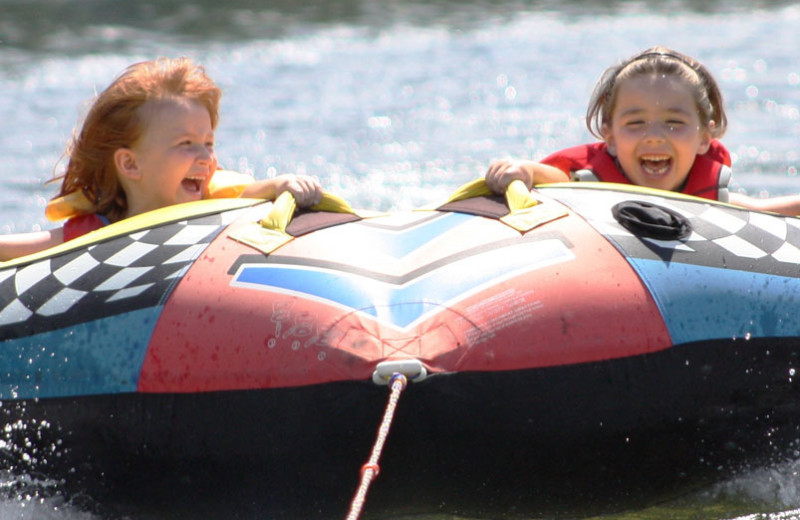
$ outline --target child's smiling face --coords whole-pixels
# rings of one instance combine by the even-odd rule
[[[196,101],[177,99],[168,99],[148,102],[139,109],[146,128],[142,135],[129,149],[130,154],[117,162],[118,169],[123,177],[127,178],[125,182],[129,216],[167,206],[202,199],[207,190],[208,184],[217,167],[217,160],[214,150],[214,132],[209,112],[204,105]]]
[[[633,184],[667,190],[679,190],[685,181],[698,154],[702,155],[707,151],[711,140],[711,129],[701,123],[691,86],[678,77],[659,75],[639,75],[624,80],[617,86],[616,101],[609,123],[603,126],[603,133],[610,154],[617,158],[624,173]]]

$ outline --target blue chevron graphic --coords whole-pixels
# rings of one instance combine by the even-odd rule
[[[251,264],[241,265],[231,285],[292,294],[327,302],[371,316],[379,321],[403,329],[487,287],[496,285],[523,272],[574,259],[574,255],[562,241],[554,238],[549,240],[518,242],[472,255],[426,272],[421,276],[401,284],[391,283],[353,273],[303,265]]]
[[[477,217],[455,212],[441,214],[432,219],[423,221],[407,228],[397,229],[364,226],[361,232],[363,237],[362,241],[395,258],[402,258],[427,243],[434,237],[439,236],[452,229]]]

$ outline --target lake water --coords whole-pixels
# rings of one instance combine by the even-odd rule
[[[356,207],[385,210],[413,208],[443,199],[460,185],[482,175],[490,159],[506,157],[539,158],[557,149],[592,140],[584,125],[584,112],[595,80],[606,67],[652,45],[663,44],[699,58],[716,75],[726,99],[731,128],[723,140],[734,155],[734,188],[757,196],[799,192],[800,105],[800,5],[781,1],[711,3],[703,1],[475,0],[321,0],[126,2],[119,0],[0,0],[0,118],[7,127],[0,134],[2,190],[0,194],[0,233],[27,231],[49,227],[42,209],[56,187],[44,183],[63,166],[63,149],[95,91],[103,90],[128,63],[160,56],[190,56],[203,63],[224,90],[216,148],[222,165],[262,177],[284,172],[316,174],[327,190],[342,196]],[[775,468],[761,468],[676,502],[604,519],[800,519],[800,460],[789,460]],[[35,475],[0,474],[0,519],[98,520],[59,494],[57,483],[40,482]]]

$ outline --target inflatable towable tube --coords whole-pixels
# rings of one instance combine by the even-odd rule
[[[369,216],[328,195],[323,206],[294,215],[293,201],[217,200],[180,205],[122,221],[38,255],[0,264],[0,411],[8,424],[4,447],[40,471],[87,473],[82,485],[101,472],[104,484],[146,473],[197,475],[197,468],[214,468],[212,479],[246,477],[268,511],[281,518],[328,518],[344,514],[388,395],[375,375],[382,363],[394,360],[419,369],[401,402],[367,506],[367,515],[395,512],[449,512],[472,516],[608,510],[651,502],[787,454],[800,426],[800,390],[795,372],[800,362],[800,220],[670,193],[616,185],[584,183],[542,186],[529,193],[512,184],[507,199],[494,196],[478,181],[465,187],[439,208]],[[33,453],[24,446],[32,428],[43,446]]]

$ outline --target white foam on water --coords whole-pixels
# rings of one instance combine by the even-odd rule
[[[39,479],[27,474],[17,475],[7,472],[1,472],[0,477],[0,508],[0,520],[100,520],[98,517],[71,504],[58,492],[58,482]]]

